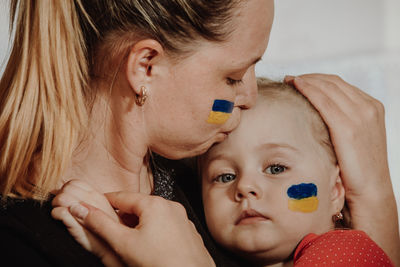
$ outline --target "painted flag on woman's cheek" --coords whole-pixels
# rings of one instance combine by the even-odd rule
[[[216,99],[214,102],[207,121],[208,123],[217,124],[222,124],[226,122],[229,118],[233,110],[234,104],[235,103],[225,100]]]

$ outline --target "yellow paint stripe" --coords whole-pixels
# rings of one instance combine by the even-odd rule
[[[306,213],[315,211],[318,207],[318,200],[316,196],[312,196],[314,197],[310,197],[298,200],[296,199],[289,199],[288,206],[290,210],[295,211],[305,212]]]
[[[216,124],[222,124],[226,122],[229,118],[231,114],[232,113],[219,112],[211,111],[208,118],[207,122],[209,123]]]

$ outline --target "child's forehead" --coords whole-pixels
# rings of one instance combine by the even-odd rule
[[[278,121],[289,120],[293,122],[287,126],[293,126],[290,128],[295,128],[300,126],[304,130],[310,129],[313,121],[309,111],[305,105],[298,100],[291,98],[268,98],[267,96],[263,96],[258,99],[256,106],[250,109],[243,111],[242,122],[250,121],[257,119],[267,121]],[[279,127],[279,125],[270,125],[270,127]]]
[[[294,151],[309,150],[316,143],[311,133],[311,129],[301,113],[297,112],[291,105],[285,102],[281,104],[275,102],[271,104],[265,104],[259,105],[252,109],[244,111],[241,123],[237,129],[232,132],[224,142],[215,145],[205,154],[204,158],[208,161],[227,158],[232,154],[239,153],[246,153],[250,151],[255,153],[267,151],[293,153]]]

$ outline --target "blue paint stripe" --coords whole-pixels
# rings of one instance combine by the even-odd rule
[[[305,184],[307,183],[303,183],[296,185],[292,185],[292,186],[288,188],[287,193],[290,198],[298,199],[309,198],[307,197],[317,196],[317,187],[315,184],[311,183]]]
[[[234,103],[226,100],[217,100],[219,99],[215,100],[213,105],[212,110],[213,111],[219,112],[232,113],[233,107],[234,107]]]

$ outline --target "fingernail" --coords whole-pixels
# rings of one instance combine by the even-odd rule
[[[70,212],[73,216],[78,218],[84,220],[87,215],[89,212],[89,210],[85,207],[80,204],[74,204],[69,208]]]

